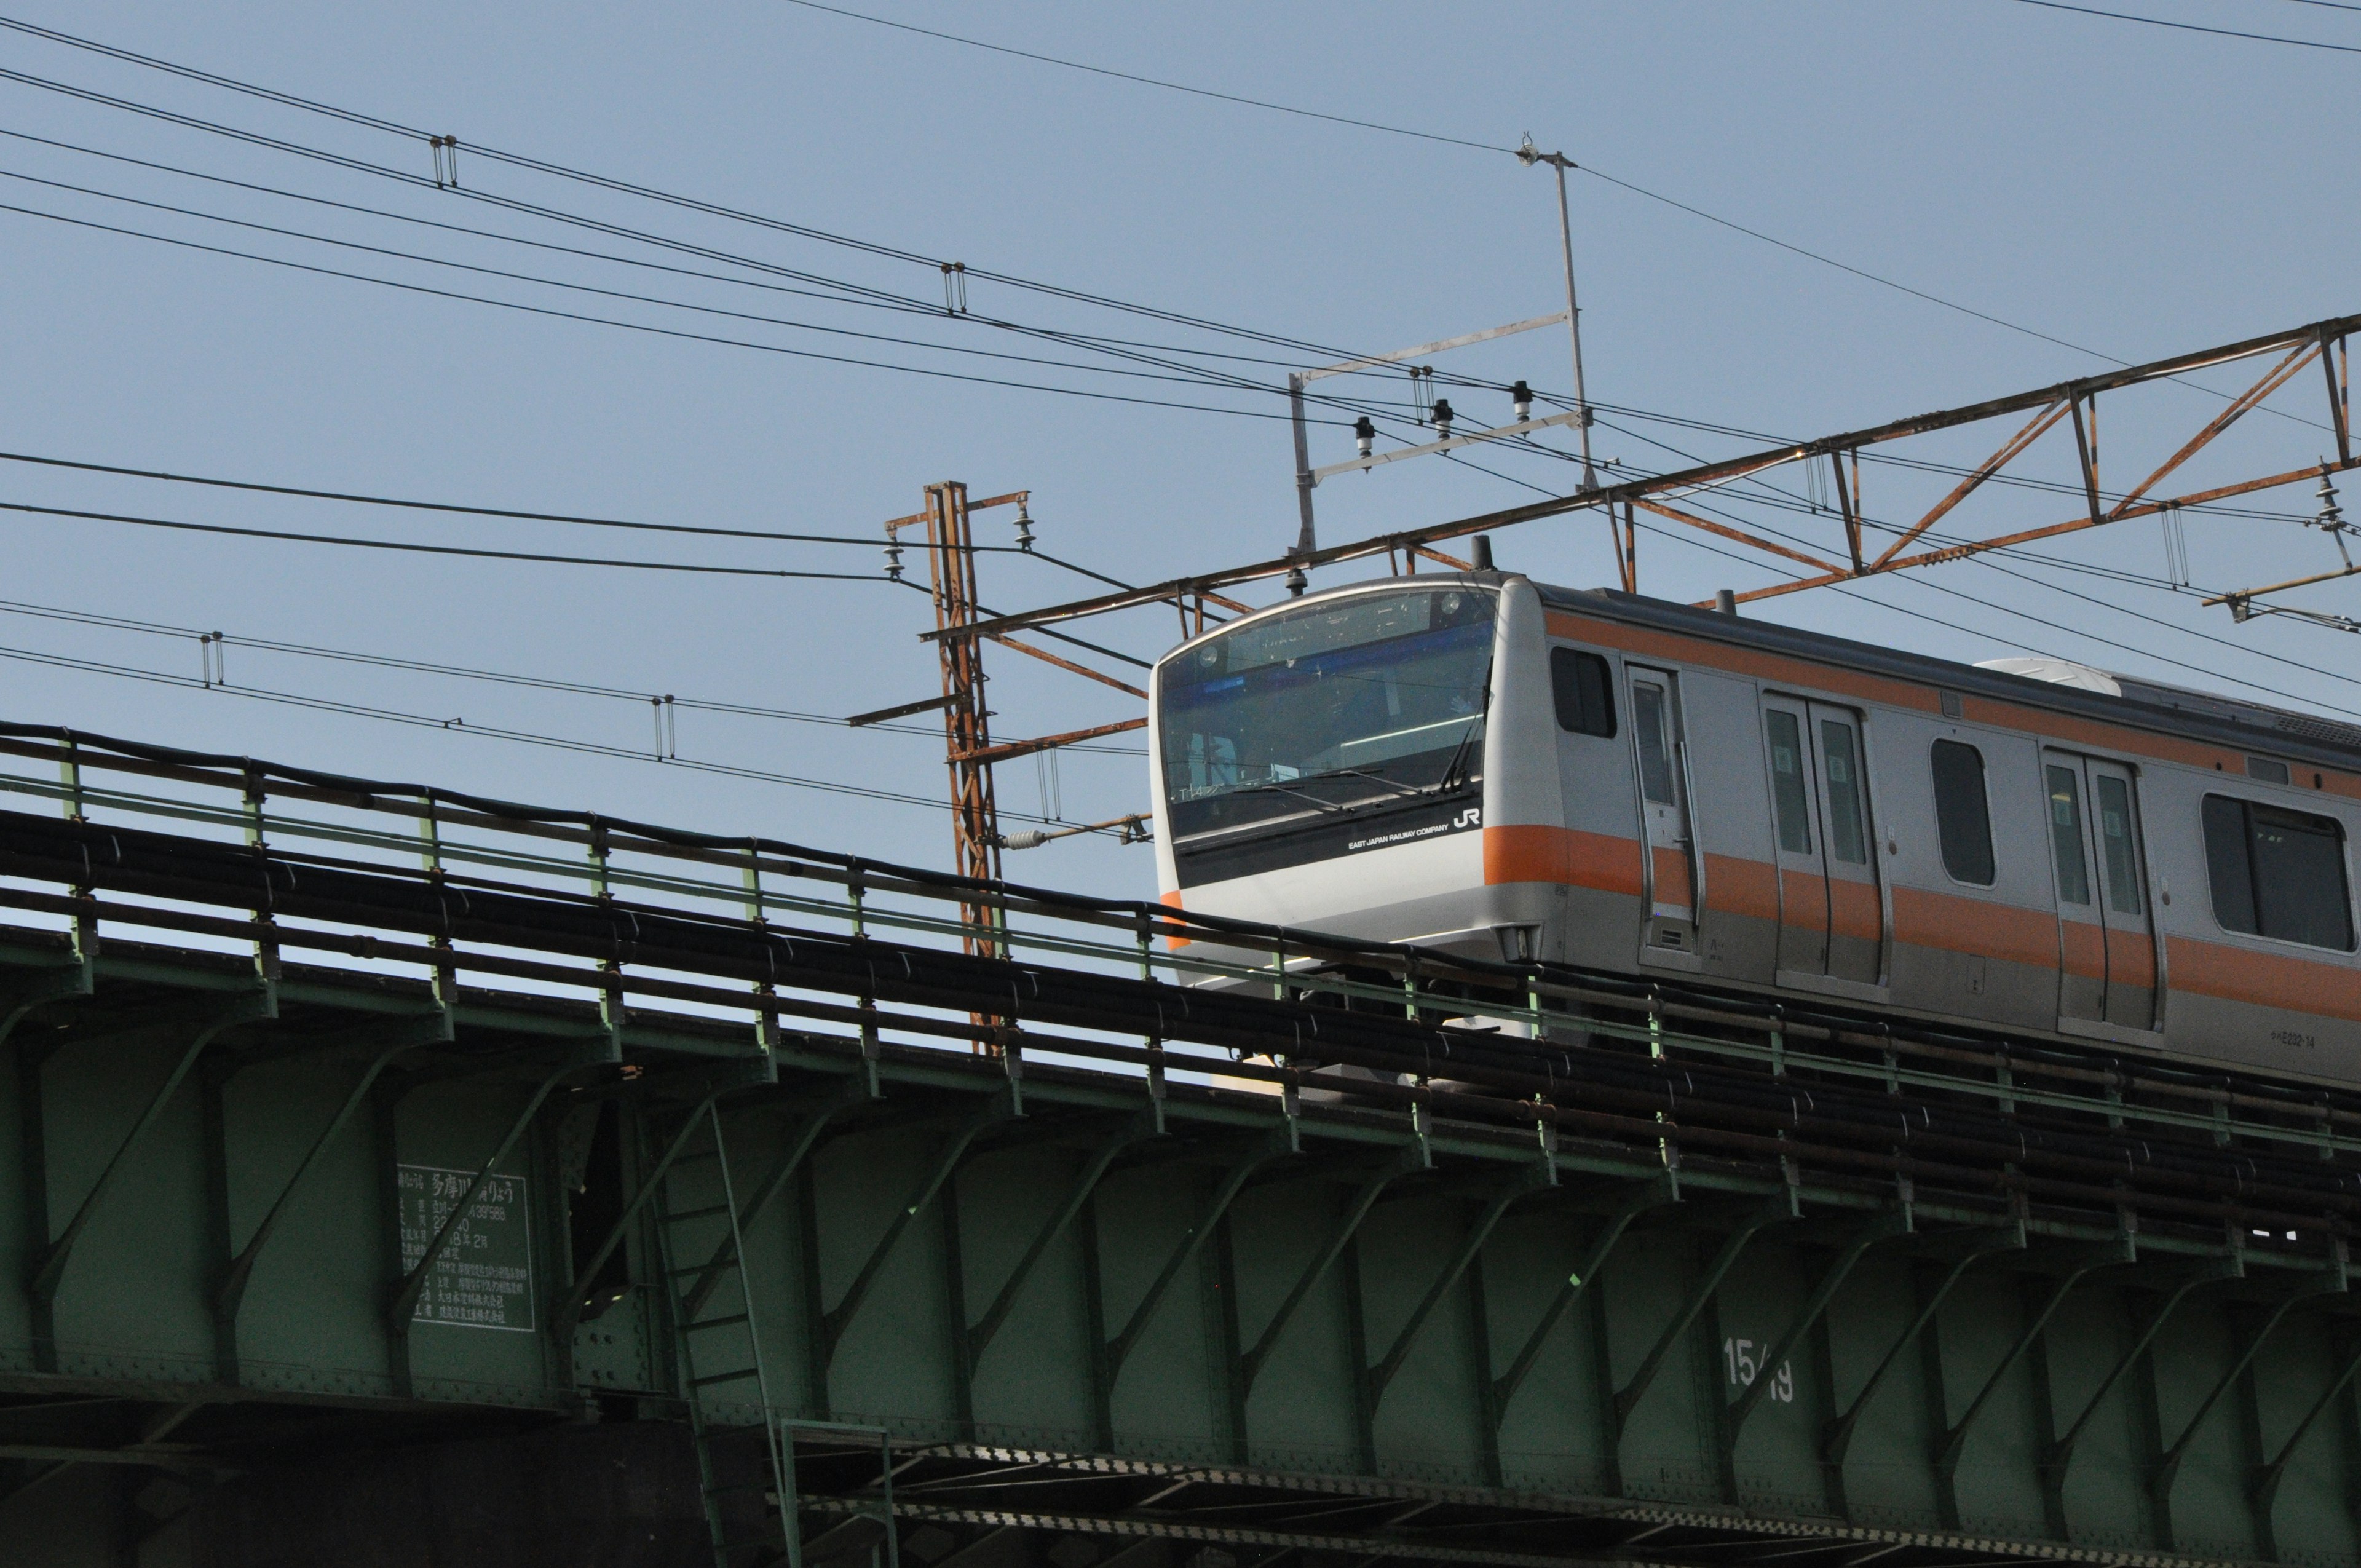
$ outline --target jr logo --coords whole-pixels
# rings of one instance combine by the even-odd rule
[[[1481,806],[1475,806],[1465,809],[1455,817],[1449,826],[1453,830],[1481,827]]]

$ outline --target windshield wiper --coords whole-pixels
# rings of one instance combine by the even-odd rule
[[[1491,695],[1490,682],[1491,665],[1488,663],[1482,704],[1477,715],[1472,717],[1455,751],[1452,759],[1431,792],[1444,795],[1458,788],[1467,782],[1465,774],[1471,745],[1477,735],[1486,727]]]
[[[1304,800],[1324,811],[1334,812],[1346,809],[1338,804],[1323,800],[1313,795],[1280,782],[1268,782],[1226,791],[1218,798],[1235,798],[1259,793],[1280,793]]]
[[[1401,795],[1416,796],[1426,793],[1423,789],[1388,778],[1381,774],[1366,770],[1348,768],[1339,768],[1307,776],[1307,780],[1345,776],[1366,779],[1386,786]]]

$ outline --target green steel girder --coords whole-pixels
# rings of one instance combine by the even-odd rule
[[[1163,1135],[1161,1104],[1148,1106],[1132,1114],[1100,1144],[1075,1179],[1061,1204],[1048,1217],[982,1316],[966,1329],[964,1360],[971,1370],[1005,1321],[1018,1296],[1052,1244],[1076,1221],[1115,1158],[1142,1140]]]
[[[1950,1264],[1940,1281],[1924,1297],[1915,1315],[1888,1345],[1843,1413],[1828,1423],[1820,1438],[1820,1456],[1834,1475],[1841,1477],[1844,1462],[1861,1418],[1889,1374],[1935,1319],[1945,1299],[1975,1264],[2005,1253],[2021,1251],[2028,1245],[2022,1222],[2002,1227],[1968,1229],[1936,1242],[1927,1250],[1949,1253]]]
[[[704,1114],[718,1098],[733,1091],[776,1080],[767,1059],[722,1063],[685,1075],[688,1093],[696,1095],[676,1133],[640,1183],[608,1233],[591,1251],[588,1263],[577,1262],[573,1277],[550,1316],[548,1333],[570,1369],[574,1332],[588,1302],[592,1280],[623,1241],[668,1172],[682,1155]],[[766,1182],[741,1217],[741,1224],[785,1183],[843,1100],[840,1096],[824,1102],[805,1118],[801,1136],[792,1140],[774,1179]],[[686,1308],[693,1317],[712,1286],[708,1282],[726,1266],[726,1239],[696,1288],[685,1294]],[[668,1083],[651,1087],[675,1090],[684,1086]]]
[[[1293,1152],[1297,1145],[1291,1129],[1269,1132],[1252,1141],[1230,1161],[1227,1169],[1165,1261],[1150,1286],[1134,1307],[1122,1331],[1104,1345],[1102,1387],[1110,1396],[1133,1351],[1187,1265],[1194,1260],[1248,1180],[1267,1165]]]
[[[1873,1214],[1860,1222],[1819,1277],[1793,1320],[1760,1358],[1761,1372],[1729,1404],[1722,1424],[1721,1467],[1724,1494],[1727,1500],[1737,1501],[1736,1450],[1746,1422],[1773,1385],[1768,1372],[1784,1362],[1807,1332],[1817,1324],[1848,1276],[1871,1248],[1885,1241],[1914,1234],[1913,1221],[1907,1206],[1893,1211]]]
[[[465,1222],[486,1181],[523,1135],[547,1099],[566,1080],[588,1068],[610,1064],[610,1043],[601,1040],[593,1047],[579,1047],[562,1054],[556,1066],[543,1078],[479,1168],[424,1247],[419,1259],[389,1292],[384,1315],[394,1387],[398,1397],[412,1393],[413,1376],[410,1346],[412,1316],[434,1266]]]
[[[91,963],[86,960],[49,963],[14,981],[0,992],[0,1045],[5,1045],[16,1026],[34,1010],[47,1003],[89,997],[93,992],[93,971]]]
[[[126,1169],[130,1158],[154,1129],[188,1075],[217,1034],[237,1025],[277,1016],[277,997],[268,982],[224,998],[208,997],[167,1007],[162,1014],[126,1031],[52,1045],[39,1058],[19,1050],[26,1115],[36,1118],[41,1112],[41,1069],[46,1057],[59,1049],[170,1032],[188,1041],[131,1127],[117,1141],[112,1155],[64,1227],[51,1235],[46,1174],[38,1186],[39,1201],[28,1216],[31,1245],[26,1288],[33,1307],[35,1354],[55,1367],[54,1309],[57,1296],[76,1245]]]
[[[1367,1408],[1373,1412],[1401,1366],[1422,1330],[1451,1288],[1466,1273],[1497,1225],[1514,1204],[1530,1194],[1554,1185],[1554,1168],[1545,1160],[1538,1160],[1531,1168],[1513,1174],[1502,1181],[1398,1332],[1390,1348],[1383,1357],[1367,1369]]]
[[[2248,1476],[2247,1495],[2264,1556],[2274,1561],[2280,1559],[2274,1517],[2279,1490],[2293,1458],[2333,1404],[2345,1396],[2361,1369],[2361,1336],[2355,1336],[2336,1375],[2323,1384],[2303,1415],[2295,1423],[2272,1457]]]
[[[870,1248],[864,1262],[836,1304],[821,1316],[814,1338],[814,1377],[820,1408],[831,1409],[827,1394],[827,1377],[843,1337],[866,1300],[877,1276],[914,1219],[928,1209],[958,1168],[973,1141],[987,1129],[1017,1114],[1009,1094],[1005,1091],[987,1096],[952,1129],[881,1235]]]
[[[2105,1210],[2019,1212],[1951,1194],[1685,1152],[1678,1200],[1654,1151],[1565,1139],[1545,1201],[1530,1125],[1422,1121],[1378,1102],[1300,1104],[1172,1083],[1156,1139],[1144,1081],[1027,1060],[1025,1123],[1002,1120],[1003,1063],[884,1043],[869,1100],[857,1039],[781,1036],[776,1084],[732,1090],[725,1104],[750,1295],[766,1344],[804,1354],[828,1313],[808,1299],[807,1218],[775,1196],[799,1181],[829,1242],[828,1295],[866,1275],[857,1334],[840,1337],[834,1400],[895,1432],[897,1511],[932,1508],[955,1555],[991,1537],[1026,1568],[1067,1531],[1158,1568],[1214,1545],[1253,1568],[1268,1559],[1493,1563],[1645,1559],[1695,1568],[1732,1559],[1980,1567],[2024,1552],[2131,1567],[2162,1562],[2145,1469],[2112,1426],[2143,1356],[2205,1405],[2162,1434],[2189,1552],[2361,1563],[2341,1498],[2361,1455],[2333,1426],[2361,1375],[2361,1345],[2330,1343],[2316,1238],[2243,1253],[2214,1229],[2144,1225],[2133,1268]],[[256,1024],[197,1064],[241,1067],[231,1121],[209,1130],[266,1246],[244,1275],[238,1366],[211,1353],[225,1246],[197,1248],[185,1277],[166,1230],[203,1145],[187,1095],[168,1106],[85,1234],[64,1299],[75,1377],[30,1370],[24,1291],[0,1292],[0,1458],[22,1446],[125,1469],[153,1456],[245,1464],[264,1411],[334,1398],[355,1430],[440,1409],[455,1422],[547,1418],[599,1393],[608,1414],[677,1408],[660,1357],[635,1372],[625,1352],[649,1326],[637,1291],[590,1321],[566,1315],[603,1250],[646,1270],[616,1218],[662,1160],[664,1123],[753,1060],[747,1025],[636,1009],[623,1043],[635,1077],[595,1069],[606,1048],[590,1004],[466,992],[455,1043],[393,1058],[361,1101],[401,1095],[402,1121],[376,1150],[351,1135],[353,1086],[425,991],[295,967],[280,993],[304,996],[302,1015]],[[570,1242],[552,1140],[515,1138],[500,1169],[527,1177],[537,1310],[522,1333],[413,1323],[413,1376],[391,1378],[384,1234],[366,1201],[392,1161],[456,1168],[464,1186],[513,1129],[563,1042],[583,1048],[582,1096],[620,1098],[655,1137],[631,1142],[609,1203]],[[123,1030],[162,997],[223,994],[241,959],[123,946],[93,966],[96,1003],[31,1013],[40,1037],[113,1038],[141,1099],[99,1113],[80,1068],[52,1067],[46,1110],[59,1181],[78,1192],[188,1042]],[[1801,1376],[1792,1403],[1724,1386],[1700,1348],[1703,1318],[1741,1301],[1772,1314],[1773,1364],[1817,1334],[1833,1342],[1839,1390]],[[51,1436],[5,1426],[6,1399],[66,1389],[205,1406],[148,1455],[133,1427]],[[1939,1517],[1933,1457],[1910,1434],[1944,1380],[1915,1377],[1909,1352],[1940,1313],[1949,1376],[1975,1426],[1955,1468],[1977,1531]],[[1245,1296],[1251,1343],[1222,1343],[1220,1271],[1203,1244],[1230,1218],[1228,1293]],[[1992,1386],[1993,1366],[2062,1276],[2089,1266],[2072,1298]],[[2071,1517],[2043,1526],[2041,1459],[2059,1444],[2071,1461]],[[1034,1446],[943,1490],[969,1433]],[[2037,1356],[2085,1371],[2048,1433]],[[1592,1374],[1603,1331],[1646,1359],[1620,1390]],[[942,1309],[963,1245],[985,1310],[951,1323]],[[2212,1417],[2256,1383],[2267,1447]],[[1257,1348],[1252,1431],[1227,1425],[1223,1401]],[[2232,1293],[2263,1301],[2255,1329],[2216,1355]],[[102,1295],[153,1302],[156,1332],[120,1314],[92,1330]],[[2190,1287],[2159,1332],[2154,1301],[2199,1274],[2225,1277],[2220,1290]],[[826,1493],[835,1459],[803,1437],[802,1475]],[[2020,1313],[1994,1272],[2047,1278]],[[961,1334],[988,1374],[959,1395]],[[5,1507],[36,1508],[67,1488],[43,1480]],[[1618,1474],[1600,1448],[1623,1393]],[[2103,1511],[2117,1492],[2137,1500],[2132,1524]],[[0,1104],[0,1139],[34,1125]],[[14,1223],[23,1195],[0,1191],[0,1220]],[[1372,1171],[1402,1165],[1365,1204]],[[170,1328],[185,1297],[196,1333]],[[0,1483],[43,1471],[0,1463]]]
[[[1680,1201],[1676,1184],[1668,1174],[1633,1184],[1589,1240],[1576,1266],[1554,1291],[1508,1370],[1491,1381],[1488,1391],[1488,1424],[1496,1434],[1513,1398],[1539,1358],[1553,1329],[1598,1274],[1632,1222],[1653,1209]]]
[[[338,1044],[373,1053],[353,1088],[283,1183],[276,1199],[242,1246],[228,1257],[214,1294],[217,1356],[225,1381],[238,1382],[237,1320],[253,1269],[279,1228],[296,1192],[366,1102],[382,1072],[399,1057],[417,1047],[451,1042],[455,1035],[448,1011],[439,1009],[418,1018],[361,1025]],[[209,1085],[208,1173],[218,1172],[227,1162],[226,1132],[220,1124],[219,1085]],[[236,1245],[230,1234],[225,1183],[215,1177],[220,1212],[217,1220],[225,1252]],[[254,1064],[241,1056],[238,1068]]]
[[[1236,1398],[1243,1404],[1287,1326],[1318,1281],[1344,1253],[1384,1190],[1401,1178],[1431,1168],[1431,1153],[1422,1139],[1401,1149],[1369,1170],[1323,1240],[1313,1250],[1283,1299],[1267,1321],[1251,1346],[1236,1358]]]
[[[1795,1219],[1799,1214],[1795,1189],[1784,1187],[1738,1219],[1715,1255],[1671,1313],[1635,1373],[1612,1397],[1610,1431],[1619,1449],[1632,1415],[1649,1390],[1668,1356],[1686,1335],[1749,1243],[1764,1228]]]
[[[2194,1260],[2169,1267],[2145,1282],[2159,1292],[2140,1328],[2092,1392],[2079,1415],[2047,1450],[2041,1464],[2043,1490],[2053,1532],[2064,1537],[2069,1530],[2064,1497],[2065,1480],[2078,1443],[2116,1383],[2141,1359],[2184,1299],[2205,1286],[2245,1277],[2244,1259],[2235,1255],[2223,1258]]]
[[[2175,1486],[2192,1444],[2223,1397],[2246,1376],[2270,1339],[2296,1307],[2322,1297],[2345,1294],[2349,1287],[2345,1268],[2338,1266],[2285,1290],[2269,1309],[2262,1323],[2245,1335],[2243,1343],[2153,1468],[2148,1489],[2158,1541],[2170,1550],[2178,1539],[2171,1503]]]
[[[2136,1245],[2127,1234],[2105,1243],[2054,1249],[2037,1255],[2054,1271],[2054,1283],[2015,1340],[1983,1378],[1977,1392],[1957,1420],[1943,1427],[1932,1446],[1931,1460],[1938,1490],[1938,1502],[1947,1523],[1957,1529],[1959,1518],[1956,1476],[1966,1441],[2009,1374],[2039,1340],[2045,1327],[2077,1286],[2092,1273],[2136,1262]]]

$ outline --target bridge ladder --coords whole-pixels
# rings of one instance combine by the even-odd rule
[[[710,1146],[678,1156],[657,1179],[655,1227],[681,1395],[686,1402],[698,1467],[701,1496],[717,1568],[750,1568],[781,1563],[802,1568],[791,1424],[773,1395],[746,1268],[739,1208],[718,1108],[708,1100],[691,1113],[707,1124]],[[742,1507],[745,1493],[756,1494],[755,1508]]]

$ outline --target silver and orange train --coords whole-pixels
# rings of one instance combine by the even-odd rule
[[[2361,729],[2047,660],[1965,665],[1620,593],[1550,588],[1511,574],[1477,573],[1367,584],[1298,599],[1188,642],[1158,663],[1151,725],[1160,884],[1165,903],[1218,915],[1492,958],[1532,958],[1717,985],[2323,1079],[2361,1080],[2361,990],[2349,842],[2361,825]]]

